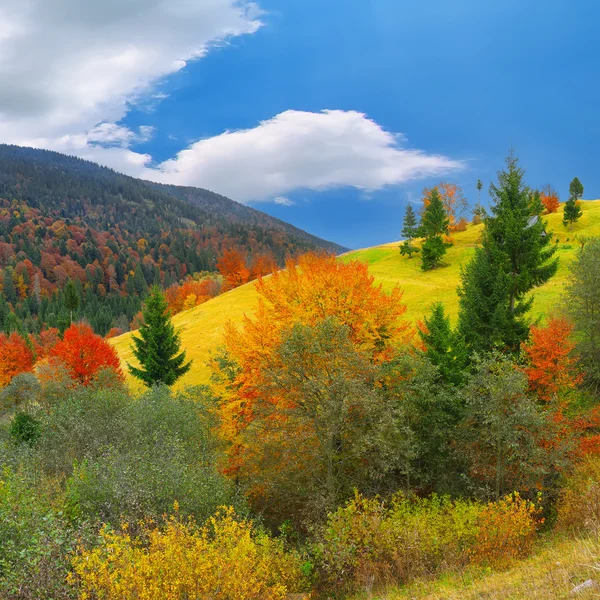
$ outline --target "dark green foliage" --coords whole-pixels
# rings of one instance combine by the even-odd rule
[[[40,437],[41,429],[41,423],[34,417],[27,413],[19,411],[14,416],[11,422],[9,433],[16,444],[25,444],[34,445]]]
[[[459,292],[459,331],[471,351],[485,351],[495,347],[516,351],[528,334],[530,322],[528,316],[532,303],[532,297],[527,294],[534,288],[545,283],[557,270],[557,260],[552,258],[556,249],[540,215],[540,201],[523,183],[524,170],[519,167],[516,157],[511,154],[507,159],[507,169],[498,173],[498,183],[491,186],[490,191],[495,203],[491,206],[492,214],[485,222],[485,229],[482,236],[482,246],[476,249],[474,258],[462,272]]]
[[[569,194],[571,198],[580,199],[583,197],[584,189],[583,185],[576,176],[571,182],[569,188]]]
[[[563,213],[563,223],[565,227],[571,225],[579,220],[583,213],[580,204],[579,200],[571,196],[566,202],[564,206]]]
[[[409,203],[407,206],[403,223],[403,228],[401,233],[404,241],[400,247],[401,256],[408,255],[409,258],[412,258],[412,254],[419,252],[419,249],[414,246],[413,243],[414,238],[417,237],[418,232],[417,221],[417,217],[412,207]]]
[[[139,368],[128,365],[129,372],[148,386],[160,384],[171,386],[190,369],[191,362],[186,362],[186,351],[179,352],[181,344],[180,335],[176,331],[169,315],[167,303],[164,296],[158,287],[154,287],[146,301],[143,313],[144,322],[138,331],[139,335],[132,338],[133,343],[132,350],[134,355],[140,364]]]
[[[593,238],[586,241],[580,250],[576,260],[570,266],[570,274],[566,290],[564,308],[574,323],[577,342],[577,350],[581,367],[584,374],[586,384],[596,391],[600,390],[600,238]]]
[[[4,272],[3,281],[3,293],[5,300],[11,304],[16,303],[17,299],[16,289],[14,283],[13,277],[13,273],[12,269],[7,268]]]
[[[483,184],[481,180],[479,178],[477,181],[476,188],[478,192],[478,204],[480,201],[480,197],[482,187],[483,189]]]
[[[431,192],[429,200],[422,217],[421,225],[419,231],[420,235],[425,238],[422,247],[422,253],[421,258],[423,270],[430,270],[438,267],[442,258],[445,254],[447,250],[448,244],[444,242],[443,236],[448,234],[449,223],[449,219],[444,208],[442,200],[436,187],[434,187]]]
[[[73,281],[69,280],[65,286],[64,291],[64,302],[65,308],[69,311],[70,315],[70,320],[73,321],[73,313],[76,312],[79,307],[80,303],[80,299],[78,291]]]
[[[450,319],[446,316],[443,303],[435,303],[432,308],[429,316],[424,319],[425,328],[418,331],[425,347],[425,354],[431,363],[437,367],[442,378],[447,383],[457,385],[462,381],[467,361],[466,350],[459,335],[451,329]]]

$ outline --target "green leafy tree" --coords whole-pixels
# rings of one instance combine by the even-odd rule
[[[448,244],[444,241],[443,236],[448,234],[449,226],[449,219],[437,188],[433,188],[430,195],[428,203],[424,211],[420,228],[420,233],[425,239],[421,247],[422,270],[430,270],[439,267],[441,261],[447,250]]]
[[[140,364],[139,369],[128,364],[128,368],[131,374],[145,383],[148,387],[159,384],[172,385],[190,369],[191,361],[186,362],[186,351],[179,352],[181,346],[180,335],[175,329],[170,317],[167,303],[164,296],[158,287],[153,287],[146,301],[143,312],[144,323],[139,330],[139,337],[134,335],[132,339],[133,343],[132,350],[134,355]]]
[[[570,197],[574,198],[578,200],[583,197],[584,189],[583,185],[576,176],[571,182],[569,187],[569,191]]]
[[[419,252],[419,249],[414,246],[413,243],[414,238],[417,237],[418,229],[417,217],[411,205],[409,204],[406,209],[405,215],[403,223],[403,228],[401,233],[404,241],[400,247],[401,256],[408,255],[409,258],[412,258],[412,254]]]
[[[574,223],[577,222],[582,215],[582,209],[579,201],[584,192],[584,188],[579,179],[576,176],[571,182],[569,188],[570,195],[564,206],[563,213],[563,223],[565,227],[570,226]]]
[[[459,331],[470,351],[487,351],[495,347],[517,351],[523,341],[527,338],[530,324],[528,316],[533,300],[528,292],[549,280],[557,270],[557,260],[553,258],[556,248],[547,232],[540,214],[541,202],[523,183],[524,170],[519,167],[517,158],[511,153],[506,162],[506,169],[498,173],[498,183],[492,185],[490,189],[494,202],[491,208],[492,214],[485,222],[481,248],[476,248],[474,257],[461,274],[461,285],[459,289]]]
[[[439,302],[433,305],[429,316],[424,319],[424,327],[418,331],[425,347],[425,354],[432,364],[437,367],[443,380],[454,385],[460,384],[463,378],[466,364],[466,350],[462,341],[457,333],[453,331],[448,317],[445,313],[444,305]]]
[[[585,375],[585,381],[592,389],[600,390],[600,238],[593,238],[586,241],[580,250],[577,258],[570,266],[570,274],[565,293],[565,309],[574,323],[580,364]]]
[[[76,287],[72,280],[69,280],[65,286],[64,291],[64,302],[65,308],[69,311],[70,317],[70,321],[72,324],[73,317],[73,313],[77,311],[80,305],[80,297]]]

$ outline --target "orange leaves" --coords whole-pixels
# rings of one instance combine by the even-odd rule
[[[114,370],[121,379],[123,377],[118,356],[114,348],[100,336],[94,333],[90,326],[85,324],[73,324],[65,332],[62,340],[57,343],[50,353],[51,357],[60,360],[66,367],[74,380],[85,385],[89,384],[101,368],[109,368]]]
[[[206,279],[202,281],[198,281],[193,279],[189,279],[183,283],[178,285],[176,284],[170,287],[165,291],[165,295],[171,314],[173,315],[185,310],[192,308],[210,299],[214,294],[214,281],[211,279]]]
[[[431,188],[425,188],[423,191],[423,198],[424,206],[426,207],[433,189],[437,188],[450,222],[449,227],[450,232],[464,231],[466,227],[466,221],[462,217],[468,205],[461,188],[456,184],[448,182],[442,182]]]
[[[550,185],[546,185],[540,194],[540,199],[542,203],[548,214],[554,213],[558,210],[560,203],[559,199],[558,194]]]
[[[4,386],[8,384],[14,376],[20,373],[33,371],[34,355],[32,350],[24,338],[14,332],[7,337],[4,333],[0,333],[0,385]]]
[[[532,326],[530,334],[530,339],[522,346],[528,365],[525,369],[529,382],[530,389],[536,393],[541,400],[549,401],[555,397],[561,392],[575,388],[581,380],[581,376],[575,373],[575,359],[570,355],[575,345],[571,338],[573,326],[567,319],[560,317],[552,317],[545,327]]]
[[[231,248],[225,251],[217,263],[217,268],[224,279],[226,289],[232,289],[241,285],[249,281],[250,277],[250,272],[246,265],[245,258],[239,250]]]

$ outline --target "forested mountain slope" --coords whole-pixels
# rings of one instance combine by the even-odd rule
[[[456,289],[460,281],[460,268],[470,260],[478,241],[484,225],[469,225],[467,230],[453,235],[454,244],[444,258],[445,266],[431,271],[422,272],[418,255],[410,259],[400,255],[398,242],[347,253],[340,260],[361,260],[369,263],[370,272],[383,287],[388,290],[397,285],[404,291],[403,301],[408,307],[407,318],[414,323],[424,316],[435,301],[443,301],[452,319],[456,316],[458,308]],[[180,313],[174,317],[175,325],[181,328],[183,346],[194,361],[191,371],[179,382],[179,386],[207,382],[209,374],[207,363],[211,351],[221,343],[225,323],[230,320],[239,324],[245,314],[251,314],[258,301],[254,283],[249,283],[211,300],[191,310]],[[533,308],[535,316],[542,317],[556,309],[568,272],[568,266],[575,256],[580,240],[587,236],[600,235],[600,200],[582,202],[583,216],[570,230],[562,225],[562,207],[555,213],[544,217],[558,245],[559,268],[557,274],[547,283],[535,291]],[[130,333],[113,340],[122,360],[131,361]]]
[[[112,326],[126,329],[141,305],[141,299],[150,285],[156,283],[166,287],[196,273],[214,270],[223,251],[233,247],[240,249],[249,265],[263,255],[282,264],[286,256],[321,248],[339,253],[343,248],[310,235],[258,211],[207,191],[156,185],[120,174],[90,162],[48,151],[0,144],[0,281],[4,292],[0,302],[0,329],[37,332],[44,326],[64,328],[71,319],[61,292],[69,279],[76,285],[79,302],[76,317],[87,319],[98,333],[105,334]]]

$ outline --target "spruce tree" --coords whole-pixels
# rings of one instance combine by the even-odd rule
[[[421,252],[421,257],[422,261],[421,266],[423,270],[430,270],[438,267],[442,258],[445,254],[447,250],[448,244],[444,242],[443,235],[448,234],[449,224],[449,218],[444,208],[443,203],[437,188],[433,188],[430,195],[429,202],[424,211],[420,229],[420,233],[425,239],[422,245]]]
[[[411,205],[409,204],[406,209],[405,215],[403,223],[403,228],[401,233],[404,241],[400,247],[400,251],[401,255],[408,255],[409,258],[412,258],[412,254],[419,252],[419,249],[414,246],[413,243],[414,238],[417,237],[418,228],[416,215]]]
[[[159,384],[172,385],[190,369],[191,361],[186,362],[186,354],[184,350],[178,354],[181,346],[180,335],[175,329],[172,323],[165,298],[159,287],[155,286],[151,291],[145,303],[143,313],[143,324],[139,330],[139,337],[133,336],[132,352],[140,364],[139,369],[128,364],[129,372],[150,387]]]
[[[64,291],[64,302],[65,308],[69,311],[71,324],[73,319],[73,313],[79,308],[80,302],[80,297],[76,287],[72,280],[69,280],[65,286]]]
[[[477,181],[476,188],[478,192],[478,204],[480,204],[480,199],[481,189],[483,188],[483,184],[481,180],[479,178]]]
[[[569,189],[570,195],[564,206],[563,213],[563,223],[565,227],[574,223],[581,217],[582,212],[579,200],[583,196],[584,188],[579,179],[576,177],[571,181]]]
[[[465,347],[459,335],[453,331],[449,319],[445,313],[444,305],[439,301],[433,305],[429,316],[424,319],[425,327],[419,330],[419,334],[425,346],[425,354],[431,363],[438,367],[440,375],[445,382],[457,385],[461,383],[467,360]]]
[[[534,288],[546,282],[557,271],[557,260],[552,258],[556,250],[542,220],[539,199],[523,183],[524,170],[519,167],[517,158],[511,153],[507,159],[507,168],[498,173],[498,183],[491,186],[490,190],[494,202],[491,208],[492,214],[485,222],[485,227],[482,237],[482,246],[476,249],[474,257],[461,274],[461,286],[459,290],[459,331],[471,351],[486,351],[496,347],[516,351],[527,336],[530,324],[528,317],[533,298],[527,294]]]
[[[6,301],[14,305],[17,301],[17,296],[16,289],[13,278],[13,271],[9,268],[5,268],[3,276],[3,291],[4,297]]]

